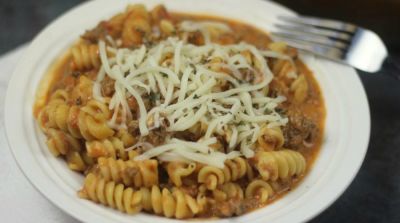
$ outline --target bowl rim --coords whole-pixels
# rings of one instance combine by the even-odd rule
[[[58,207],[78,219],[84,221],[101,221],[105,220],[99,215],[95,216],[88,214],[83,215],[79,207],[64,206],[59,202],[61,197],[53,195],[57,193],[57,189],[49,191],[45,191],[43,182],[37,178],[41,175],[30,166],[27,157],[24,157],[23,151],[17,146],[27,146],[25,140],[18,140],[19,132],[28,136],[33,132],[26,132],[29,130],[20,128],[15,124],[19,118],[15,114],[23,114],[27,112],[26,110],[18,112],[14,112],[23,105],[15,102],[15,98],[22,99],[21,104],[27,96],[22,94],[26,89],[22,91],[17,87],[20,81],[19,77],[21,73],[28,73],[24,68],[24,64],[28,61],[34,59],[35,52],[54,29],[62,21],[85,8],[86,9],[95,5],[105,4],[106,1],[89,1],[81,4],[73,8],[58,18],[49,25],[34,39],[26,52],[18,64],[9,82],[5,103],[5,121],[6,133],[10,149],[19,167],[25,176],[34,187],[37,190],[45,197]],[[353,160],[352,168],[346,176],[341,178],[340,185],[335,188],[334,195],[325,196],[318,209],[308,210],[307,215],[296,215],[292,218],[303,221],[311,219],[328,207],[342,194],[352,181],[360,168],[366,153],[368,145],[370,132],[370,113],[366,94],[361,82],[354,69],[323,60],[316,62],[315,67],[322,63],[325,68],[340,69],[346,71],[347,77],[342,77],[346,83],[342,83],[344,89],[353,88],[353,92],[356,96],[350,100],[359,99],[358,103],[351,105],[346,105],[353,111],[358,110],[358,117],[354,117],[360,125],[361,129],[360,133],[354,141],[358,142],[359,149],[352,153],[356,160]],[[292,11],[276,3],[257,0],[250,0],[245,2],[256,5],[259,4],[264,4],[281,10],[293,15]],[[228,0],[220,0],[220,2],[225,2]],[[281,218],[288,221],[289,218]],[[139,0],[132,2],[142,2]],[[169,1],[164,1],[167,5]],[[236,3],[241,0],[235,0]],[[53,181],[54,186],[57,183]],[[225,221],[222,218],[221,222]]]

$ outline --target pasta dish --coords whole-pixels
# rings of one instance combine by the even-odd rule
[[[129,5],[127,9],[87,31],[54,65],[43,79],[37,93],[34,114],[38,124],[47,138],[47,146],[53,155],[63,158],[70,169],[83,174],[85,178],[82,188],[78,193],[79,197],[131,214],[141,211],[176,219],[194,218],[227,217],[241,215],[272,202],[296,187],[311,167],[322,143],[325,112],[324,102],[318,85],[312,74],[299,58],[296,50],[281,42],[272,42],[267,34],[247,24],[222,18],[169,12],[162,4],[149,11],[142,5]]]

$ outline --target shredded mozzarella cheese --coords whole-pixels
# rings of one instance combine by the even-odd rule
[[[167,139],[163,145],[156,146],[143,142],[138,143],[126,150],[131,150],[140,147],[146,148],[145,152],[134,159],[141,160],[148,159],[156,157],[163,161],[169,161],[178,160],[184,162],[197,162],[222,168],[226,159],[230,159],[239,156],[251,157],[254,155],[253,146],[259,136],[262,126],[272,127],[285,125],[288,120],[277,113],[274,109],[287,98],[280,96],[272,99],[264,93],[263,89],[268,86],[273,77],[266,61],[267,57],[286,59],[291,60],[287,56],[271,51],[260,51],[252,45],[245,43],[230,45],[218,45],[210,42],[210,29],[216,29],[225,32],[231,32],[230,28],[224,24],[209,22],[196,23],[187,21],[180,24],[180,28],[187,32],[200,31],[204,35],[206,44],[202,46],[196,46],[175,38],[168,39],[148,48],[144,46],[134,50],[121,48],[116,48],[114,44],[107,46],[104,41],[99,41],[99,53],[102,64],[93,88],[93,96],[96,100],[105,101],[101,91],[101,83],[106,75],[115,81],[115,93],[107,103],[113,114],[108,123],[110,127],[116,129],[127,128],[126,121],[138,118],[140,134],[144,137],[157,128],[164,128],[169,133],[188,130],[196,125],[200,124],[206,128],[201,139],[195,143],[175,138]],[[218,142],[216,136],[223,136],[228,142],[227,154],[213,149],[213,145]],[[241,69],[247,69],[258,81],[250,83],[243,82]],[[126,100],[130,97],[134,98],[138,108],[138,116],[134,118]],[[254,61],[249,64],[242,54],[245,51],[251,53]],[[211,58],[218,58],[222,60],[215,66],[209,63]],[[222,90],[224,84],[230,87],[226,90]],[[145,107],[151,104],[151,108]]]

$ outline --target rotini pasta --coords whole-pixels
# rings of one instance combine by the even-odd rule
[[[169,177],[174,185],[179,187],[183,185],[182,178],[186,177],[192,174],[196,169],[196,163],[189,163],[189,164],[178,162],[170,162],[169,164],[168,162],[166,169],[169,176]]]
[[[121,35],[122,31],[122,27],[124,22],[125,22],[127,15],[127,13],[121,13],[114,16],[108,21],[107,21],[104,23],[103,24],[106,30],[107,30],[111,37],[116,37]]]
[[[235,181],[243,177],[247,174],[251,175],[252,168],[247,164],[247,161],[243,158],[238,157],[231,160],[227,160],[225,163],[225,167],[222,169],[210,166],[205,166],[200,169],[198,175],[198,182],[205,184],[207,189],[212,190],[216,189],[217,185],[220,185],[226,182]]]
[[[322,141],[325,112],[322,97],[316,81],[298,56],[296,50],[281,42],[273,43],[265,33],[248,25],[219,18],[171,13],[161,4],[148,11],[144,4],[129,5],[126,10],[98,24],[94,29],[86,31],[65,55],[54,71],[54,80],[46,78],[40,86],[48,86],[40,92],[34,113],[39,126],[46,136],[48,148],[54,156],[65,160],[69,168],[85,175],[83,188],[79,192],[79,196],[129,214],[142,211],[170,218],[185,219],[189,218],[226,217],[240,215],[267,204],[293,188],[302,179],[317,153]]]
[[[87,141],[86,144],[86,149],[88,153],[88,156],[93,158],[106,157],[110,157],[114,159],[120,159],[124,160],[133,159],[136,155],[137,157],[137,151],[126,151],[123,141],[115,137],[111,137],[106,139],[101,140]]]
[[[148,34],[150,33],[151,29],[148,12],[144,5],[135,5],[127,9],[129,13],[123,25],[122,36],[121,35],[123,45],[128,47],[142,44]]]
[[[278,59],[274,65],[272,71],[276,76],[281,77],[286,77],[284,78],[291,77],[295,77],[295,75],[296,71],[294,66],[290,61],[281,59]]]
[[[218,188],[217,189],[212,191],[213,197],[216,201],[225,201],[231,199],[235,199],[233,200],[239,201],[244,199],[244,193],[242,188],[236,183],[229,182],[218,186]]]
[[[136,142],[136,141],[132,134],[131,134],[125,129],[121,129],[117,132],[116,136],[118,139],[122,141],[124,147],[127,148],[133,146]]]
[[[190,218],[195,216],[203,211],[206,204],[206,199],[201,195],[195,198],[191,197],[190,195],[186,194],[181,190],[177,188],[173,188],[172,191],[165,188],[161,190],[158,186],[154,186],[150,189],[146,188],[142,188],[140,191],[142,195],[142,202],[144,210],[152,212],[156,214],[162,215],[166,217],[174,217],[178,219]]]
[[[98,50],[98,46],[93,44],[87,44],[81,43],[71,48],[72,62],[72,69],[75,70],[88,70],[92,68],[99,68],[100,66],[100,60]]]
[[[254,198],[259,199],[261,203],[265,203],[274,193],[274,192],[271,186],[266,182],[262,180],[255,180],[251,182],[250,182],[246,188],[245,193],[245,197],[248,198]]]
[[[306,161],[302,154],[292,150],[288,150],[286,149],[284,150],[268,152],[260,152],[256,154],[254,158],[255,162],[255,167],[259,172],[263,180],[270,180],[275,181],[279,179],[286,179],[293,176],[299,176],[305,172],[306,168]]]
[[[101,157],[98,159],[98,163],[95,169],[96,173],[107,181],[113,181],[116,183],[122,183],[127,186],[142,187],[150,187],[154,185],[158,185],[159,181],[158,176],[158,164],[157,160],[134,161],[132,160],[125,161],[120,159],[116,160],[112,158],[107,158]]]
[[[38,123],[42,130],[46,132],[48,128],[56,128],[64,130],[67,130],[67,124],[64,120],[68,119],[64,116],[68,115],[69,106],[67,106],[65,102],[68,100],[68,95],[66,91],[62,90],[56,90],[52,95],[46,107],[41,110],[38,116]]]
[[[85,156],[82,152],[72,151],[66,154],[66,161],[68,166],[71,170],[83,172],[84,171],[93,163],[93,160],[89,160],[85,158]]]
[[[92,94],[93,90],[93,81],[90,79],[85,75],[80,75],[77,83],[72,90],[70,94],[69,100],[76,105],[83,105],[87,104],[88,100],[89,102],[93,96]]]
[[[100,139],[104,139],[113,135],[114,132],[106,123],[110,116],[110,112],[106,105],[100,102],[94,100],[90,100],[85,106],[81,108],[81,111],[78,118],[78,126],[81,134],[83,138],[87,140]]]
[[[165,36],[171,36],[176,33],[175,27],[174,26],[171,21],[163,19],[163,20],[160,21],[160,29],[161,33]]]
[[[75,105],[71,106],[67,104],[67,95],[65,91],[59,90],[54,93],[48,104],[39,114],[38,118],[40,127],[45,130],[48,128],[56,128],[68,132],[73,136],[77,138],[83,138],[87,140],[100,139],[106,138],[114,134],[114,131],[105,124],[111,112],[108,110],[107,106],[99,102],[93,100],[88,102],[87,105],[81,108]]]
[[[284,42],[273,42],[268,45],[268,48],[275,52],[282,53],[284,53],[287,49],[288,47],[286,43]]]
[[[282,147],[284,143],[284,137],[282,131],[279,127],[269,128],[265,126],[261,130],[260,136],[259,136],[257,141],[259,145],[263,151],[274,151],[272,150],[278,149]]]
[[[85,179],[84,185],[83,189],[79,193],[79,197],[91,200],[97,203],[100,203],[106,206],[120,210],[121,212],[125,212],[129,214],[133,214],[141,211],[142,207],[142,193],[139,191],[134,191],[132,188],[126,187],[122,184],[117,184],[112,181],[107,181],[92,174],[88,174]]]
[[[167,9],[166,9],[164,5],[159,5],[155,7],[151,11],[150,13],[152,21],[156,22],[157,23],[163,20],[167,20],[171,19],[171,16]]]
[[[66,155],[68,152],[73,151],[81,151],[81,146],[78,140],[74,138],[66,133],[55,129],[50,128],[47,130],[48,138],[47,144],[49,148],[53,155],[57,156],[62,155]]]
[[[290,89],[293,93],[293,102],[297,104],[303,103],[307,97],[308,95],[308,85],[307,80],[306,80],[304,75],[301,75],[291,84]]]
[[[77,171],[84,171],[93,163],[92,160],[87,158],[85,152],[81,150],[83,149],[79,141],[68,134],[62,131],[50,128],[46,131],[48,136],[47,144],[50,151],[54,156],[58,156],[63,155],[66,157],[67,164],[70,169]]]

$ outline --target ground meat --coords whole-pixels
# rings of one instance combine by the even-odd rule
[[[253,83],[253,82],[255,79],[255,74],[252,70],[245,68],[243,68],[239,70],[242,76],[244,81],[249,83]]]
[[[91,30],[86,31],[85,34],[82,35],[81,38],[87,40],[92,43],[97,43],[99,39],[104,39],[107,34],[107,30],[104,27],[105,22],[102,22],[95,28]]]
[[[113,95],[115,91],[114,87],[115,81],[107,76],[106,76],[102,82],[101,83],[101,91],[104,96],[109,97],[113,96]]]
[[[196,45],[204,45],[205,41],[203,36],[201,32],[197,31],[195,32],[189,33],[188,39],[188,43],[190,43]]]
[[[132,96],[130,96],[127,100],[128,105],[131,110],[138,111],[139,109],[139,107],[136,99]]]
[[[292,58],[293,59],[297,59],[298,57],[298,50],[294,48],[290,47],[288,47],[287,51],[286,49],[286,54]]]
[[[193,197],[196,197],[198,193],[198,185],[192,185],[188,186],[182,186],[181,189],[183,192]]]
[[[131,179],[135,179],[134,178],[139,172],[139,168],[135,166],[136,167],[128,167],[124,170],[124,174]]]
[[[148,142],[153,145],[156,146],[158,146],[164,143],[167,133],[165,128],[161,127],[159,128],[149,132],[149,134],[145,137],[144,141]]]
[[[253,210],[257,208],[261,205],[257,197],[250,197],[252,198],[247,198],[240,202],[240,205],[238,205],[236,213],[237,215],[241,215],[251,210]]]
[[[181,132],[176,132],[174,135],[174,137],[179,139],[192,141],[196,141],[200,138],[199,134],[194,133],[190,132],[183,131]]]
[[[304,146],[304,143],[311,144],[318,138],[319,131],[318,127],[315,122],[315,121],[308,117],[307,117],[298,110],[291,110],[288,114],[289,121],[287,125],[283,128],[284,137],[286,140],[284,146],[291,149],[297,149]]]
[[[229,201],[227,202],[221,202],[217,207],[218,212],[218,216],[227,217],[229,217],[233,215],[235,210],[235,206],[236,206],[233,202],[229,202]]]
[[[226,33],[219,35],[217,40],[215,41],[218,43],[224,45],[233,44],[237,42],[238,42],[237,37],[236,39],[234,34],[233,36],[231,33]]]
[[[138,120],[133,120],[129,122],[128,127],[128,131],[131,135],[135,136],[139,136],[140,134],[139,124]]]
[[[209,200],[208,203],[208,208],[207,208],[205,213],[203,213],[203,217],[228,217],[240,215],[246,212],[251,209],[246,209],[249,208],[243,204],[247,203],[242,200],[237,198],[233,198],[225,201],[217,201],[213,199]]]
[[[270,84],[270,90],[268,96],[271,97],[276,97],[280,95],[287,97],[289,97],[289,88],[287,84],[283,81],[280,80],[276,78],[272,80]]]
[[[159,183],[161,184],[165,184],[169,182],[169,176],[165,168],[163,168],[160,164],[158,167]]]
[[[164,19],[171,19],[171,17],[164,5],[158,5],[150,12],[152,20],[155,23],[157,23]]]

